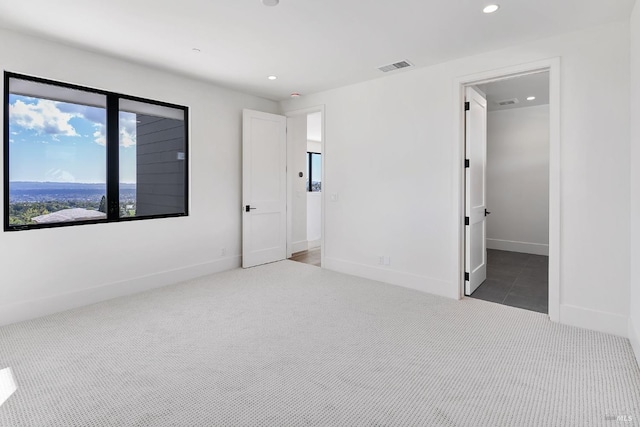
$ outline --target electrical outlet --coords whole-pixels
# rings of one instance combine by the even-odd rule
[[[390,257],[388,256],[379,256],[379,260],[378,264],[381,265],[390,265]]]
[[[330,196],[330,200],[333,202],[337,202],[338,200],[338,193],[331,193]]]
[[[226,248],[221,248],[221,256],[226,256],[227,252]]]

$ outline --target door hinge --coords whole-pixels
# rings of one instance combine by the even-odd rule
[[[469,159],[465,159],[465,168],[469,168],[470,166],[470,161]]]
[[[470,109],[470,102],[466,101],[468,102],[465,102],[464,107],[465,111],[469,111]]]
[[[470,274],[467,272],[465,272],[465,281],[469,281],[470,279]]]
[[[465,225],[470,225],[470,221],[469,217],[465,217]]]

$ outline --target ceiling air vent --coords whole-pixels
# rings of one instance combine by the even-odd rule
[[[519,101],[517,98],[513,98],[513,99],[504,100],[500,101],[496,101],[496,105],[497,104],[501,106],[505,106],[514,105],[519,103]]]
[[[396,70],[413,66],[414,65],[409,62],[405,60],[399,62],[388,65],[378,67],[379,70],[383,72],[388,72]]]

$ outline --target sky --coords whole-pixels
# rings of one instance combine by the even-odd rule
[[[312,176],[311,178],[312,182],[321,182],[321,155],[313,155],[312,158]],[[307,156],[307,165],[309,160]]]
[[[98,183],[106,183],[106,110],[102,108],[9,94],[9,167],[10,181]],[[136,115],[132,113],[120,112],[120,182],[125,183],[136,183]]]

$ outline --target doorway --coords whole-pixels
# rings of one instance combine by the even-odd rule
[[[542,72],[476,85],[476,89],[486,97],[486,203],[487,207],[486,226],[486,280],[468,296],[475,298],[548,314],[549,177],[549,72]]]
[[[242,163],[243,186],[242,197],[242,267],[247,268],[292,258],[294,252],[299,260],[322,267],[324,254],[324,200],[322,191],[324,172],[324,105],[313,108],[291,112],[285,116],[247,109],[243,110]]]
[[[550,319],[558,322],[560,304],[559,251],[559,60],[553,59],[537,63],[484,73],[457,80],[462,112],[460,116],[460,153],[462,167],[455,168],[460,172],[460,209],[461,213],[460,240],[461,296],[476,298],[549,314]],[[469,251],[469,228],[467,224],[467,176],[465,118],[467,114],[465,107],[467,88],[474,88],[487,99],[487,123],[486,174],[486,218],[483,233],[475,232],[474,237],[483,236],[482,248],[487,277],[482,277],[477,288],[469,292],[469,277],[466,263]],[[514,87],[520,87],[522,92],[514,93]]]
[[[323,181],[324,161],[323,112],[321,108],[306,109],[287,113],[287,125],[288,129],[287,140],[289,180],[288,203],[289,228],[288,243],[288,258],[293,261],[301,262],[318,267],[322,267],[323,215]]]

